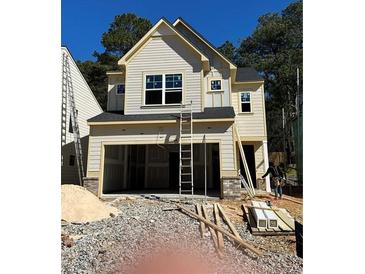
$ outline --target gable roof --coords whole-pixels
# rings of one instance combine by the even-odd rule
[[[237,68],[235,64],[230,60],[222,54],[221,54],[217,48],[206,39],[205,40],[204,36],[197,31],[182,18],[180,17],[178,17],[173,24],[174,28],[179,23],[183,25],[192,33],[199,39],[209,47],[219,56],[224,60],[230,65],[230,69],[235,69]]]
[[[85,86],[86,86],[89,93],[91,94],[100,110],[100,111],[104,111],[103,110],[100,105],[94,94],[89,85],[84,77],[84,76],[81,72],[70,51],[66,45],[62,45],[61,47],[61,51],[63,51],[69,56],[71,61],[74,65],[77,70],[78,73],[81,77],[83,81]]]
[[[237,70],[235,81],[236,82],[261,82],[265,81],[263,79],[254,68],[250,67],[238,67]]]
[[[153,34],[158,28],[160,25],[165,24],[170,29],[179,37],[189,46],[196,52],[201,56],[201,60],[203,63],[203,68],[206,70],[210,69],[209,60],[210,59],[206,57],[204,53],[203,53],[182,35],[166,18],[162,17],[137,43],[118,61],[118,65],[124,65],[128,63],[128,62],[138,50],[140,48],[144,45]]]

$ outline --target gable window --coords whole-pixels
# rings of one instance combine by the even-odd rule
[[[125,93],[125,84],[118,84],[117,87],[116,94],[119,95],[124,95]]]
[[[218,80],[216,79],[214,80],[210,80],[210,91],[221,91],[222,89],[222,80]]]
[[[182,74],[160,74],[158,75],[146,75],[145,84],[145,105],[159,105],[180,104],[182,100]]]
[[[251,112],[251,97],[249,92],[242,92],[240,95],[241,112]]]

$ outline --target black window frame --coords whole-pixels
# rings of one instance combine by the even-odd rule
[[[252,102],[251,92],[247,92],[245,91],[240,93],[240,112],[243,113],[252,113],[252,106],[251,102]],[[243,98],[244,100],[243,95],[246,94],[248,95],[248,101],[245,101],[244,102]],[[244,111],[243,105],[248,105],[248,111],[246,108]],[[245,99],[247,100],[247,98]]]
[[[149,74],[145,74],[144,92],[144,105],[148,106],[159,105],[163,106],[174,105],[178,105],[182,103],[183,95],[183,73],[177,72],[179,73],[173,73]],[[151,103],[151,99],[152,100],[157,98],[148,97],[152,95],[147,92],[157,92],[161,93],[159,103],[155,102]],[[160,83],[161,81],[161,85],[159,85],[155,88],[156,85],[155,82]],[[179,102],[178,103],[174,97],[174,95],[177,96]],[[166,102],[170,100],[175,100],[171,102]],[[156,77],[158,81],[155,81]]]
[[[222,79],[211,79],[210,82],[210,91],[216,92],[224,90],[222,88]],[[220,89],[213,88],[212,84],[213,82],[217,82],[219,81],[220,83],[219,85]]]

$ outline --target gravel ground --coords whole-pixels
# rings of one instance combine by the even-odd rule
[[[259,258],[249,251],[242,250],[226,238],[224,238],[225,250],[223,259],[219,259],[215,250],[214,245],[209,233],[201,238],[198,221],[176,210],[166,211],[161,210],[173,207],[163,202],[144,200],[134,201],[117,201],[113,203],[121,212],[115,217],[85,224],[67,224],[62,226],[62,232],[74,239],[74,244],[70,248],[62,243],[62,273],[132,273],[133,268],[139,265],[142,258],[152,254],[159,254],[157,250],[163,250],[163,247],[175,250],[188,250],[194,252],[194,256],[207,264],[213,273],[302,273],[302,259],[287,253],[283,247],[283,252],[278,251],[274,252],[263,249],[265,255]],[[252,236],[245,225],[236,227],[242,238],[248,240],[259,248],[267,238]],[[208,206],[208,214],[213,221],[212,209]],[[185,205],[192,210],[195,208],[191,205]],[[276,239],[271,237],[271,241]]]

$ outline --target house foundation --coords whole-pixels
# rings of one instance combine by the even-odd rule
[[[239,199],[240,197],[241,185],[240,178],[237,176],[233,176],[229,177],[222,177],[221,182],[221,198],[226,199]]]

